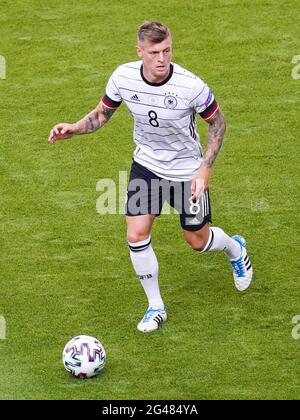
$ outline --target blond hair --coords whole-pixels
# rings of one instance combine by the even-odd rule
[[[163,24],[159,22],[154,22],[148,21],[143,23],[140,27],[138,31],[138,41],[140,42],[144,42],[142,41],[147,40],[153,43],[160,43],[166,39],[170,36],[171,36],[170,30]]]

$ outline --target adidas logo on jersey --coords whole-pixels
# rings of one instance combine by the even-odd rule
[[[140,101],[140,100],[137,95],[138,94],[134,94],[130,99],[136,101]]]

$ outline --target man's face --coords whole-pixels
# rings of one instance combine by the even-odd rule
[[[144,75],[150,82],[158,83],[164,80],[168,76],[170,69],[170,64],[172,57],[172,40],[170,36],[160,43],[153,43],[148,40],[144,40],[143,42],[140,42],[137,48],[137,52],[138,56],[142,59],[143,63],[143,67]]]

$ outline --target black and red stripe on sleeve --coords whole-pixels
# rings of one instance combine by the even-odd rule
[[[219,106],[215,99],[212,102],[203,112],[199,113],[200,116],[205,120],[210,119],[208,118],[212,117],[219,107]]]
[[[107,107],[110,108],[115,109],[119,107],[120,106],[122,102],[118,102],[111,99],[105,94],[102,99],[103,104]]]

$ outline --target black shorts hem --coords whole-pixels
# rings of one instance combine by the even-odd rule
[[[182,222],[182,219],[181,222],[181,226],[183,230],[188,231],[195,232],[200,230],[207,224],[213,223],[212,222],[211,217],[206,217],[201,224],[197,225],[188,225]]]

